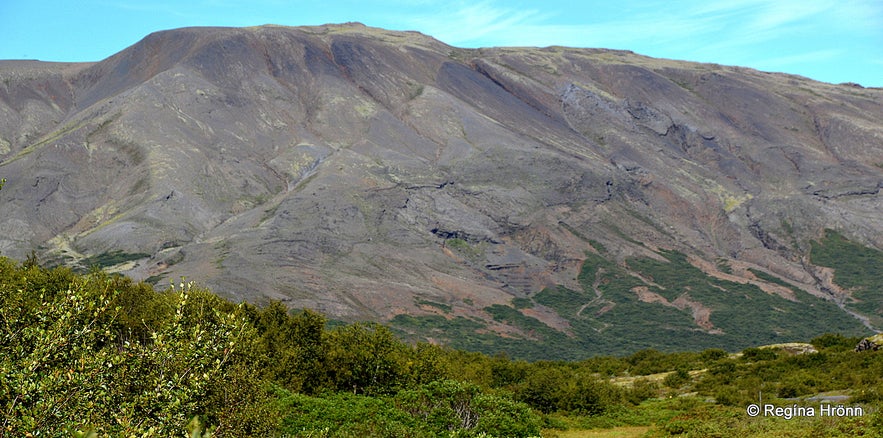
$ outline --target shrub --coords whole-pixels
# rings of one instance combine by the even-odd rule
[[[172,311],[168,319],[151,328],[148,337],[130,336],[119,329],[126,310],[118,298],[131,294],[130,285],[98,272],[85,276],[77,276],[64,269],[47,270],[34,266],[16,266],[3,258],[0,263],[0,409],[4,414],[0,428],[11,435],[73,433],[79,429],[112,434],[166,436],[181,432],[195,414],[212,413],[216,421],[232,426],[237,420],[225,417],[228,412],[211,403],[210,389],[239,384],[241,380],[229,372],[239,349],[250,341],[250,330],[242,317],[231,304],[227,313],[218,310],[216,297],[205,291],[188,286],[168,293]],[[240,397],[230,397],[227,401],[243,405]]]
[[[356,394],[378,395],[396,393],[406,382],[406,346],[397,339],[388,328],[375,323],[364,323],[344,326],[327,333],[326,341],[328,346],[326,363],[332,388],[341,391],[350,391]]]
[[[658,384],[647,379],[641,378],[637,378],[633,383],[632,387],[625,394],[627,400],[633,405],[637,405],[646,400],[655,397],[659,388]]]
[[[702,362],[707,364],[721,359],[727,358],[730,355],[725,350],[717,348],[711,348],[702,351],[700,355]]]
[[[444,380],[422,385],[417,389],[402,391],[396,395],[396,403],[399,408],[417,418],[421,419],[428,424],[431,429],[438,432],[462,429],[472,429],[476,427],[479,417],[479,412],[474,404],[476,398],[481,392],[477,385],[450,380]]]
[[[750,399],[744,395],[737,389],[731,386],[726,386],[717,389],[714,393],[714,397],[718,404],[726,406],[743,406],[750,402]]]
[[[776,351],[771,348],[761,348],[751,347],[744,350],[742,356],[743,360],[748,361],[761,361],[774,360],[777,356]]]
[[[678,369],[668,374],[663,380],[663,384],[669,388],[676,389],[681,387],[690,381],[690,377],[689,373],[686,369],[682,368],[678,368]]]
[[[475,407],[478,412],[478,421],[475,428],[475,432],[485,433],[491,436],[522,437],[539,436],[542,424],[542,418],[533,412],[526,404],[513,401],[507,398],[491,395],[481,395],[475,398]]]
[[[561,410],[587,415],[598,415],[604,413],[608,408],[622,404],[624,400],[624,395],[622,389],[615,386],[608,382],[598,380],[593,377],[578,377],[572,380],[565,390],[566,392],[559,408]]]
[[[846,351],[851,350],[860,342],[861,338],[855,337],[847,337],[840,334],[826,333],[811,340],[810,343],[819,350],[825,350],[833,352]]]
[[[396,406],[413,417],[421,420],[434,435],[471,436],[475,434],[486,434],[490,436],[506,436],[517,437],[538,436],[543,420],[525,404],[513,400],[505,396],[485,394],[475,384],[450,380],[430,382],[415,389],[402,391],[395,397]]]
[[[564,399],[566,395],[564,387],[572,377],[570,373],[566,374],[556,367],[544,367],[528,374],[522,384],[517,387],[516,394],[517,399],[524,402],[543,413],[549,413],[554,412],[562,408]]]
[[[286,415],[282,422],[282,433],[299,437],[353,437],[376,436],[427,437],[431,436],[414,418],[396,407],[388,399],[343,393],[332,393],[317,397],[300,394],[292,394],[283,390],[279,392],[279,409],[284,411]]]

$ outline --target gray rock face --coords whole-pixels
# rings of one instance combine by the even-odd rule
[[[416,302],[424,298],[451,306],[453,314],[489,319],[480,309],[556,285],[573,285],[590,240],[599,241],[621,257],[647,253],[647,248],[674,248],[708,261],[726,259],[774,272],[809,292],[826,295],[805,263],[809,241],[831,227],[864,244],[883,249],[883,92],[737,68],[652,59],[626,52],[552,47],[541,49],[458,49],[419,34],[345,25],[316,27],[198,28],[160,32],[99,63],[77,65],[0,61],[0,174],[9,181],[0,193],[0,252],[20,259],[36,248],[44,260],[75,264],[87,256],[117,251],[150,255],[116,267],[139,279],[166,281],[186,276],[233,298],[254,301],[278,298],[295,307],[312,307],[337,317],[387,319],[399,314],[424,312]]]

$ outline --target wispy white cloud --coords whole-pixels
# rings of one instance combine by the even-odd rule
[[[815,64],[830,61],[836,59],[844,54],[843,50],[830,49],[824,50],[813,51],[787,56],[772,56],[765,59],[760,58],[755,61],[753,67],[765,70],[772,70],[809,64]]]
[[[847,3],[837,0],[703,0],[676,0],[663,3],[649,2],[647,7],[627,1],[629,14],[599,17],[587,14],[583,23],[559,24],[559,19],[567,16],[567,7],[549,3],[542,9],[515,9],[501,2],[486,0],[479,3],[454,2],[438,7],[431,15],[401,16],[397,18],[450,44],[474,46],[489,43],[496,45],[544,45],[553,44],[586,45],[611,44],[620,45],[640,42],[644,45],[676,44],[696,47],[726,41],[728,47],[761,43],[815,26],[872,28],[879,25],[881,6],[872,4],[877,0],[859,0]]]
[[[784,71],[813,76],[809,68],[825,68],[829,73],[837,67],[845,67],[845,61],[863,58],[862,65],[871,66],[875,54],[869,52],[883,46],[883,1],[873,0],[622,0],[614,7],[600,8],[591,2],[576,6],[571,2],[548,0],[535,8],[518,7],[501,0],[483,0],[478,3],[459,1],[453,3],[428,0],[385,0],[402,4],[419,1],[420,5],[396,16],[390,21],[424,32],[450,44],[467,47],[506,46],[537,46],[560,45],[625,49],[652,56],[746,66],[760,69]]]
[[[544,17],[538,10],[520,10],[494,5],[490,0],[477,3],[457,2],[449,3],[430,15],[423,15],[404,19],[417,28],[428,34],[454,45],[467,44],[487,38],[497,39],[503,36],[514,36],[524,31],[525,27],[537,22],[541,22]]]

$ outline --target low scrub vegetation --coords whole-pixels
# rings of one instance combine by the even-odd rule
[[[781,348],[749,348],[737,355],[718,348],[695,352],[668,353],[647,348],[625,356],[602,356],[570,361],[526,361],[421,343],[405,343],[386,326],[368,323],[330,325],[323,315],[307,310],[291,312],[277,301],[262,307],[228,302],[208,291],[185,282],[158,293],[148,285],[95,270],[87,274],[0,258],[0,436],[175,436],[296,436],[303,437],[570,436],[574,430],[624,428],[659,436],[678,435],[803,436],[872,434],[883,432],[877,408],[883,401],[883,352],[852,352],[859,339],[831,333],[812,339],[816,353],[796,354]],[[800,418],[790,422],[775,416],[750,417],[745,410],[750,403],[809,406],[820,403],[815,394],[841,395],[839,403],[861,408],[862,416]],[[491,308],[500,320],[524,318],[515,308]]]
[[[812,242],[811,260],[813,264],[829,267],[835,270],[834,279],[835,283],[851,292],[854,299],[846,305],[870,316],[872,323],[878,326],[883,324],[883,294],[879,293],[883,290],[883,252],[848,240],[842,235],[832,230],[826,230],[824,238],[819,241]]]
[[[859,321],[830,301],[814,296],[770,274],[757,270],[750,271],[761,281],[790,289],[793,299],[766,292],[756,285],[726,280],[707,274],[689,262],[682,252],[658,250],[659,258],[635,257],[618,262],[598,243],[592,242],[597,252],[587,253],[578,277],[579,288],[549,287],[533,295],[514,299],[510,306],[498,304],[482,309],[495,321],[517,328],[522,335],[503,339],[487,331],[475,332],[483,323],[458,317],[451,319],[435,315],[399,317],[390,322],[405,336],[439,339],[453,347],[493,354],[504,351],[514,357],[532,360],[550,359],[573,360],[600,354],[630,354],[649,347],[668,352],[692,351],[714,348],[736,351],[755,345],[796,341],[832,332],[855,336],[872,334]],[[883,313],[883,300],[870,292],[883,289],[882,277],[883,256],[880,252],[853,244],[830,232],[825,240],[813,244],[813,261],[836,269],[835,280],[852,289],[860,300],[850,305],[866,314],[877,315]],[[523,310],[541,306],[551,310],[568,323],[567,331],[548,326]]]

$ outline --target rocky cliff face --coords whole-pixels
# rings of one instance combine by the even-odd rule
[[[756,269],[816,296],[848,301],[849,295],[809,261],[810,243],[829,227],[866,246],[883,248],[883,90],[820,83],[799,77],[724,66],[651,59],[627,52],[556,47],[461,50],[416,33],[399,33],[352,24],[322,27],[196,28],[160,32],[99,63],[74,65],[0,60],[0,174],[9,181],[0,193],[0,252],[21,259],[35,249],[43,260],[80,266],[97,260],[135,277],[164,283],[184,276],[240,300],[280,299],[292,307],[311,307],[341,318],[391,319],[394,315],[440,313],[486,322],[490,330],[508,334],[506,322],[496,321],[484,310],[559,285],[578,290],[580,266],[597,241],[620,266],[629,257],[659,258],[659,249],[679,250],[710,275],[773,287],[750,273]],[[521,312],[566,331],[560,316],[540,305]]]

